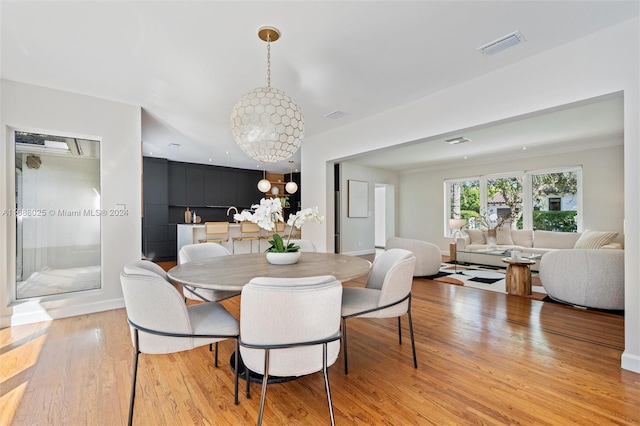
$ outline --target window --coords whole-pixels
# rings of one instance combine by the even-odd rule
[[[449,219],[462,218],[467,219],[467,228],[479,228],[489,220],[490,224],[507,223],[514,229],[538,229],[571,232],[576,232],[579,227],[580,219],[581,167],[574,167],[565,169],[541,170],[477,177],[445,180],[445,188],[447,212],[445,214],[445,235],[451,236],[453,231],[449,229]]]
[[[549,211],[561,211],[561,199],[556,197],[552,197],[554,198],[548,198],[549,206]]]

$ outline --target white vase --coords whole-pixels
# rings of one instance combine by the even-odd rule
[[[278,265],[288,265],[297,263],[300,258],[301,254],[300,250],[296,252],[287,252],[283,253],[273,252],[267,252],[266,257],[267,261],[271,264]]]

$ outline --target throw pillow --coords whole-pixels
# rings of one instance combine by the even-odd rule
[[[470,239],[470,244],[485,244],[486,242],[485,238],[481,229],[467,229],[465,230],[468,235],[469,235]]]
[[[511,236],[511,231],[509,227],[501,227],[497,228],[497,233],[496,237],[498,246],[499,245],[512,245],[514,244]]]
[[[598,249],[605,245],[609,244],[611,242],[618,236],[618,232],[601,232],[595,231],[585,230],[580,237],[576,242],[574,248],[577,249]]]

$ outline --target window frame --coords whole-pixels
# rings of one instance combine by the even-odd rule
[[[449,228],[449,219],[452,218],[452,209],[451,184],[473,181],[479,181],[480,201],[480,209],[488,209],[488,198],[487,181],[492,179],[518,177],[522,178],[522,185],[523,197],[522,206],[523,212],[522,219],[523,229],[533,229],[533,205],[532,182],[534,175],[575,172],[577,182],[576,189],[577,203],[576,224],[577,228],[576,232],[582,232],[583,212],[583,170],[581,165],[577,166],[569,166],[541,169],[497,173],[493,174],[469,176],[469,177],[448,178],[444,180],[444,201],[443,228],[445,237],[452,237],[452,232]]]

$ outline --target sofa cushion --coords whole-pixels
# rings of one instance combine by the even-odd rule
[[[574,248],[576,242],[581,235],[581,233],[549,231],[541,230],[535,230],[534,232],[533,247],[539,248],[560,249],[569,249]]]
[[[512,239],[511,233],[511,229],[508,227],[500,227],[496,229],[497,233],[496,234],[497,244],[500,245],[513,245],[514,243]]]
[[[469,235],[470,239],[470,244],[486,244],[486,241],[482,230],[480,229],[467,229],[466,232]]]
[[[618,236],[618,232],[602,232],[587,230],[585,230],[580,237],[576,242],[574,246],[575,249],[598,249],[610,243]]]
[[[533,247],[533,230],[525,229],[511,229],[511,237],[513,244],[518,246],[530,248]]]

